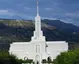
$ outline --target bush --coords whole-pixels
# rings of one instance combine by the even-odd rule
[[[21,64],[22,63],[15,55],[11,55],[6,51],[0,51],[0,64]]]
[[[57,58],[53,60],[53,63],[56,64],[79,64],[79,49],[75,49],[77,50],[73,50],[66,52],[64,52],[57,56]]]

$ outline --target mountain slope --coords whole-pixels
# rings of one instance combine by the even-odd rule
[[[41,21],[49,25],[54,26],[59,29],[62,30],[69,32],[79,32],[79,27],[69,23],[65,23],[59,20],[53,20],[45,19]]]
[[[34,27],[34,22],[32,22],[28,20],[29,21],[17,20],[12,20],[4,19],[2,20],[1,18],[0,23],[0,37],[1,39],[0,40],[8,40],[12,42],[13,41],[30,41],[30,40],[33,35]],[[68,41],[72,41],[79,42],[78,37],[79,39],[79,27],[75,26],[71,24],[67,24],[62,22],[58,20],[42,20],[42,29],[44,33],[44,36],[46,36],[46,40],[49,41],[54,41],[52,40],[56,41],[63,40]]]
[[[21,20],[17,20],[5,19],[1,19],[0,22],[0,49],[3,49],[1,50],[5,49],[9,49],[9,44],[13,42],[23,42],[30,41],[32,36],[33,36],[33,31],[35,30],[34,26],[34,22],[33,22],[30,20],[23,20],[25,21]],[[64,23],[58,20],[42,20],[42,28],[44,35],[45,36],[47,41],[68,41],[68,43],[75,42],[73,43],[78,42],[79,42],[79,38],[78,40],[79,36],[79,27],[75,26],[71,24]],[[70,46],[71,49],[73,46]],[[3,45],[4,44],[6,45]]]

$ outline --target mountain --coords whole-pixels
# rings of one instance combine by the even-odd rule
[[[57,20],[53,20],[46,19],[42,20],[42,22],[48,24],[46,25],[54,26],[56,29],[55,28],[56,32],[54,33],[58,32],[59,33],[58,36],[60,39],[60,40],[64,40],[63,39],[67,41],[72,41],[79,42],[78,37],[79,39],[79,27],[72,24],[61,22],[63,21]],[[63,38],[60,37],[63,35]],[[55,35],[57,35],[56,33]],[[51,32],[50,31],[50,33],[51,33]],[[53,35],[52,34],[52,36],[53,36]]]
[[[20,20],[6,19],[0,19],[0,45],[1,43],[0,47],[3,48],[1,47],[3,43],[4,43],[8,44],[4,46],[6,49],[9,49],[9,45],[8,48],[6,48],[7,46],[9,44],[13,42],[23,42],[30,41],[32,36],[33,36],[33,31],[35,30],[34,25],[34,21],[30,20]],[[45,37],[46,35],[46,40],[49,41],[67,41],[68,43],[75,42],[73,43],[78,42],[79,42],[79,38],[78,40],[79,36],[79,27],[76,26],[71,24],[65,23],[61,22],[63,21],[57,20],[51,20],[45,19],[43,20],[42,21],[42,28],[44,35]]]
[[[64,30],[64,32],[79,32],[79,27],[69,23],[65,23],[59,20],[53,20],[45,19],[41,21],[49,25],[54,26],[60,30]]]

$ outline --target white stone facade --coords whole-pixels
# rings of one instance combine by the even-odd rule
[[[47,59],[47,57],[49,57],[50,56],[52,59],[55,59],[57,55],[59,55],[60,53],[68,50],[68,43],[64,41],[52,41],[52,42],[50,41],[50,42],[44,42],[44,41],[32,41],[32,42],[13,42],[13,44],[10,45],[10,50],[9,51],[10,53],[15,54],[17,57],[21,59],[24,59],[24,57],[30,58],[29,59],[34,59],[35,60],[35,57],[36,55],[40,55],[41,54],[41,57],[42,59]],[[46,47],[46,44],[48,45],[48,47]],[[36,47],[39,46],[39,48]],[[36,50],[36,49],[38,49]],[[38,51],[37,51],[38,50]]]

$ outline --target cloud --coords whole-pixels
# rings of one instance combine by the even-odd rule
[[[0,15],[7,15],[11,16],[15,15],[15,13],[10,11],[11,10],[7,10],[3,9],[5,10],[0,10]]]
[[[0,10],[0,13],[7,13],[9,11],[7,10]]]
[[[47,17],[42,17],[42,19],[48,19],[53,20],[57,20],[57,18],[53,18]]]
[[[40,9],[39,13],[40,11],[40,16],[42,16],[42,18],[54,19],[63,20],[65,22],[69,23],[78,24],[79,18],[79,0],[39,0],[39,9],[40,7],[39,11]],[[36,1],[30,0],[5,0],[7,1],[3,0],[0,0],[0,17],[3,17],[4,19],[4,15],[5,16],[9,18],[16,18],[17,20],[17,16],[19,18],[30,19],[34,19],[34,18],[36,15]]]
[[[53,9],[51,8],[45,8],[45,10],[50,11]]]
[[[66,16],[73,17],[77,17],[75,18],[79,17],[79,13],[75,13],[77,12],[73,13],[66,13]]]
[[[24,7],[24,10],[31,10],[33,8],[28,7]]]
[[[16,11],[9,9],[3,9],[5,10],[0,10],[0,15],[2,19],[3,17],[5,18],[9,18],[13,19],[11,18],[16,19],[33,19],[35,17],[32,15],[27,14],[27,15],[24,13],[20,13]],[[28,9],[29,9],[29,8],[28,7]]]

